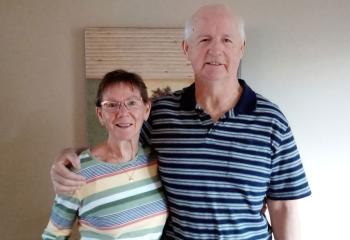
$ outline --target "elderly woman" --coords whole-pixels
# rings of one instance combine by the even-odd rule
[[[75,193],[72,197],[56,196],[49,224],[42,235],[43,239],[67,239],[71,232],[74,221],[78,218],[81,239],[160,239],[167,216],[167,209],[163,192],[157,173],[157,160],[150,155],[149,149],[144,149],[139,144],[139,136],[142,125],[149,115],[151,105],[147,95],[147,89],[142,79],[136,74],[120,70],[107,73],[99,85],[96,101],[96,113],[101,125],[105,127],[108,133],[108,137],[105,142],[85,151],[80,154],[81,168],[78,173],[86,178],[87,184]]]

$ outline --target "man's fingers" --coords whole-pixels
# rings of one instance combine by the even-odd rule
[[[78,186],[78,187],[82,186],[85,182],[85,181],[84,177],[72,172],[64,166],[55,164],[55,165],[52,166],[51,171],[51,177],[54,184],[58,184],[59,185],[61,184],[69,187],[72,186]]]
[[[55,164],[53,165],[62,165],[62,164],[66,166],[74,166],[72,167],[76,170],[79,170],[80,168],[80,160],[73,148],[66,148],[61,152],[55,161]]]
[[[75,178],[81,179],[80,178],[79,174],[77,178],[76,174],[72,173],[67,169],[64,169],[69,171],[66,174],[72,179],[72,177],[74,180],[71,180],[64,177],[62,177],[56,173],[57,169],[56,165],[55,167],[53,166],[51,170],[51,177],[55,193],[57,194],[69,196],[73,195],[75,191],[79,189],[81,186],[85,184],[85,180],[80,180],[74,179]]]
[[[57,194],[70,196],[83,185],[85,184],[85,178],[73,172],[72,173],[72,169],[76,170],[80,169],[80,161],[78,157],[72,149],[64,149],[61,153],[57,158],[52,166],[50,170],[50,174],[52,182],[54,189]]]
[[[69,178],[61,177],[57,175],[53,176],[53,181],[54,185],[61,185],[65,187],[79,188],[85,184],[84,178],[76,178],[74,173],[70,173],[73,174]]]

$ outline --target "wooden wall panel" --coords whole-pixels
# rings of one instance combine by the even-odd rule
[[[138,73],[146,80],[193,80],[193,75],[190,64],[185,57],[181,48],[181,44],[183,37],[183,30],[178,28],[98,28],[87,28],[85,31],[85,53],[86,79],[101,79],[106,72],[119,68]]]

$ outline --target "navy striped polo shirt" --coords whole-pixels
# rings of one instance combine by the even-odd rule
[[[243,80],[238,80],[244,89],[240,99],[234,108],[225,113],[215,124],[209,115],[196,106],[194,84],[170,95],[161,97],[153,102],[150,118],[143,128],[142,133],[143,141],[149,142],[159,155],[159,173],[164,186],[168,202],[170,214],[166,231],[167,239],[198,239],[203,240],[216,239],[235,239],[244,240],[271,239],[271,229],[264,215],[261,211],[265,198],[276,200],[289,200],[302,198],[311,194],[310,190],[290,127],[285,117],[277,106],[262,96],[254,92]]]

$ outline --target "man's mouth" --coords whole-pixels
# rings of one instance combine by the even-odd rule
[[[114,125],[120,128],[127,128],[133,125],[134,124],[128,123],[118,123]]]
[[[205,64],[217,66],[223,65],[219,62],[215,61],[211,61],[209,62],[208,62]]]

